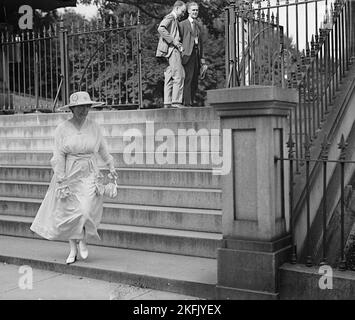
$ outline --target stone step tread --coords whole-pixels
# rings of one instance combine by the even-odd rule
[[[154,124],[167,124],[167,128],[169,124],[182,123],[186,123],[190,124],[201,123],[218,124],[221,122],[217,119],[205,120],[193,119],[195,120],[172,120],[162,121],[158,119],[157,121],[154,121]],[[27,125],[20,125],[2,126],[1,129],[6,128],[13,129],[22,128],[20,129],[27,128],[25,129],[32,128],[56,128],[57,124],[43,124],[39,123],[38,125],[31,124]],[[147,120],[143,120],[141,121],[126,123],[128,122],[120,122],[116,121],[112,122],[107,122],[105,121],[104,123],[96,121],[100,126],[104,126],[106,125],[110,126],[123,125],[121,124],[138,125],[145,124]]]
[[[121,171],[141,171],[139,172],[145,171],[150,172],[154,171],[159,172],[169,172],[178,173],[182,172],[193,173],[211,173],[212,175],[213,170],[209,168],[203,169],[197,169],[191,168],[187,169],[177,168],[147,168],[141,167],[143,168],[137,167],[117,167],[116,170]],[[0,169],[35,169],[52,170],[52,167],[48,165],[47,166],[43,165],[22,165],[4,164],[0,164]],[[103,169],[108,170],[106,167],[100,167],[101,171]]]
[[[222,193],[222,189],[209,189],[193,188],[171,187],[146,186],[142,186],[122,185],[118,185],[118,189],[140,189],[144,190],[177,191],[186,191],[193,192],[218,193]],[[4,180],[0,180],[0,184],[10,184],[31,185],[40,185],[47,186],[50,184],[47,182],[40,182],[24,181]]]
[[[212,108],[201,107],[197,108],[176,110],[162,109],[138,111],[138,110],[126,111],[106,111],[103,113],[93,113],[89,114],[89,118],[93,119],[101,125],[107,122],[117,124],[122,123],[137,123],[140,119],[143,124],[146,120],[161,122],[167,120],[178,122],[184,120],[189,121],[190,119],[194,119],[194,121],[203,121],[218,120],[218,116]],[[42,122],[49,122],[58,124],[63,121],[69,118],[71,114],[57,113],[55,114],[31,114],[9,115],[2,115],[0,118],[0,123],[2,127],[11,127],[14,123],[28,125],[40,124]]]
[[[119,209],[130,209],[152,211],[172,212],[176,212],[190,214],[196,214],[217,215],[222,215],[222,210],[212,209],[184,208],[176,207],[156,206],[146,205],[132,204],[110,203],[103,203],[104,207],[108,208]],[[40,204],[44,200],[40,199],[30,198],[8,197],[0,197],[0,201],[15,202],[32,203],[36,203]]]
[[[215,259],[136,250],[89,245],[89,258],[85,261],[78,260],[75,264],[69,266],[64,263],[68,252],[68,243],[0,235],[0,261],[19,265],[28,264],[34,267],[65,273],[83,275],[88,277],[110,281],[123,282],[133,284],[144,284],[149,288],[160,288],[172,292],[190,292],[192,285],[195,285],[195,293],[203,293],[207,288],[212,294],[217,281],[217,260]],[[207,294],[206,298],[214,298]]]
[[[139,234],[156,235],[167,236],[187,238],[193,238],[213,240],[217,241],[222,240],[222,234],[209,232],[189,231],[173,229],[157,228],[136,226],[122,225],[104,224],[100,224],[99,229],[120,232],[141,233]],[[32,224],[33,218],[29,217],[16,216],[6,215],[0,215],[0,223],[2,221]]]
[[[0,136],[1,140],[4,141],[22,141],[20,140],[27,141],[33,141],[37,140],[48,141],[54,141],[54,137],[45,137],[41,136],[27,137],[4,137]],[[123,139],[125,135],[117,135],[111,136],[107,135],[103,135],[105,138],[109,140],[114,139],[119,139],[117,138]],[[208,133],[207,135],[199,135],[199,137],[221,136],[221,133],[215,134]],[[157,135],[144,135],[141,137],[145,138],[147,137],[152,138],[153,138]],[[178,138],[178,134],[173,133],[172,135],[168,135],[164,134],[163,136],[173,136],[177,138]],[[132,133],[132,137],[134,136]],[[187,134],[186,137],[188,137]]]
[[[47,154],[52,155],[54,150],[50,149],[46,149],[26,150],[25,149],[21,150],[16,149],[14,150],[6,150],[0,149],[0,156],[1,158],[1,154],[25,154],[23,153],[30,154]],[[193,153],[200,154],[218,154],[222,151],[201,151],[197,150]],[[122,154],[125,153],[121,150],[115,150],[109,149],[108,151],[112,154]],[[145,155],[147,154],[151,154],[151,153],[155,154],[155,152],[147,152],[145,151],[139,152],[138,151],[134,153],[138,155],[141,154]],[[176,154],[182,153],[186,154],[186,151],[175,151],[173,152],[165,152],[169,154],[171,153]]]

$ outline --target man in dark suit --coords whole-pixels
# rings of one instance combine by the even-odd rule
[[[182,53],[182,62],[185,72],[185,76],[183,96],[183,104],[186,106],[193,106],[195,94],[198,86],[198,81],[201,65],[206,63],[203,57],[203,52],[201,32],[201,28],[197,22],[197,19],[199,11],[199,5],[195,2],[191,2],[187,4],[188,15],[189,14],[188,18],[180,23],[180,33],[184,50]]]
[[[183,94],[183,89],[185,73],[181,60],[181,52],[183,51],[183,47],[180,41],[180,36],[178,24],[178,19],[184,15],[186,11],[186,6],[184,2],[180,1],[176,1],[173,8],[172,12],[165,16],[158,28],[160,36],[156,53],[156,57],[165,57],[168,61],[169,65],[164,72],[164,108],[173,107],[179,108],[184,106],[182,104]]]

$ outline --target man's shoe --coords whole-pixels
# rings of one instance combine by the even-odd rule
[[[175,108],[185,108],[185,106],[181,104],[172,104],[172,107]]]

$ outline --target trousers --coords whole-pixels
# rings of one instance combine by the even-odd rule
[[[193,104],[195,95],[198,87],[199,67],[198,49],[194,46],[192,53],[188,61],[184,66],[185,75],[183,95],[183,104],[186,106],[192,106]]]
[[[182,104],[183,94],[183,88],[184,84],[185,74],[181,59],[181,55],[178,49],[173,49],[172,53],[168,59],[169,65],[166,69],[164,73],[164,104]]]

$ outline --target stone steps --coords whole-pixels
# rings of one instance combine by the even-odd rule
[[[133,167],[138,168],[151,168],[174,169],[209,169],[221,166],[219,165],[214,165],[211,157],[220,157],[219,152],[196,152],[197,157],[196,161],[189,158],[188,154],[185,153],[186,157],[186,163],[179,163],[178,152],[174,153],[173,163],[166,162],[162,164],[157,161],[156,153],[141,153],[137,152],[135,156],[137,160],[135,160],[130,157],[125,156],[122,152],[111,152],[114,159],[115,164],[117,168]],[[5,151],[0,151],[0,165],[6,166],[6,165],[29,166],[48,166],[53,155],[52,151],[16,151],[12,150],[11,152]],[[154,160],[154,164],[147,164],[145,159],[149,156]],[[206,163],[202,163],[203,156],[210,160]],[[99,165],[104,165],[99,160]]]
[[[175,109],[163,109],[141,110],[104,111],[99,112],[93,111],[89,112],[89,117],[93,119],[100,124],[109,123],[113,124],[130,123],[135,123],[148,121],[163,122],[208,121],[218,119],[216,111],[209,107],[195,107],[197,108]],[[71,117],[71,112],[65,113],[57,113],[41,114],[43,113],[26,114],[4,115],[0,117],[0,127],[24,126],[30,126],[51,125],[56,126],[61,122]]]
[[[104,207],[102,219],[102,223],[107,224],[127,225],[160,228],[183,230],[197,231],[218,233],[221,232],[221,210],[184,208],[176,207],[153,206],[132,204],[108,203],[104,203]],[[34,218],[41,204],[43,199],[10,197],[0,197],[0,215],[7,215]]]
[[[155,228],[107,224],[101,224],[98,230],[101,240],[89,240],[88,243],[98,245],[119,248],[142,250],[192,256],[212,258],[216,258],[217,248],[221,246],[222,235],[218,233],[213,233],[190,231],[171,229]],[[41,238],[29,229],[34,218],[9,215],[0,215],[0,234],[2,235],[32,238]]]
[[[118,183],[124,185],[158,186],[183,187],[188,186],[192,188],[220,188],[220,176],[213,175],[211,170],[193,169],[180,169],[128,168],[117,168],[119,179]],[[50,182],[53,174],[52,168],[48,166],[33,166],[29,167],[21,166],[0,166],[0,180],[15,181]],[[104,176],[108,173],[107,169],[102,169]]]
[[[198,121],[162,122],[154,122],[153,127],[142,122],[132,123],[104,123],[100,125],[104,136],[110,137],[119,136],[123,136],[125,132],[130,129],[138,129],[145,137],[149,132],[149,128],[154,128],[154,133],[161,129],[168,129],[177,134],[179,129],[183,129],[187,130],[192,129],[196,131],[196,132],[202,129],[212,130],[210,129],[219,129],[219,120],[208,120],[206,121]],[[0,138],[30,138],[53,137],[56,125],[28,125],[24,126],[8,126],[0,127]]]
[[[221,190],[219,189],[176,188],[168,187],[136,186],[119,185],[117,197],[112,199],[105,199],[106,202],[115,203],[137,204],[148,205],[155,205],[171,207],[198,208],[207,209],[221,209]],[[8,197],[37,198],[42,199],[45,197],[49,184],[41,182],[9,181],[0,180],[0,195]]]
[[[135,286],[160,290],[195,296],[207,299],[216,299],[215,288],[217,280],[217,263],[216,259],[187,256],[153,252],[89,245],[89,258],[85,261],[79,261],[71,265],[66,265],[65,260],[68,253],[68,244],[61,242],[4,236],[0,236],[0,262],[19,265],[28,265],[32,267],[62,273],[127,284]]]
[[[149,136],[143,137],[132,135],[130,135],[126,138],[122,136],[106,137],[108,149],[115,152],[122,152],[126,150],[127,146],[134,142],[134,150],[146,152],[147,147],[149,151],[152,148],[158,152],[158,148],[164,144],[164,149],[179,152],[188,151],[186,152],[216,151],[220,150],[220,144],[219,135],[215,135],[211,136],[207,131],[207,134],[200,137],[195,136],[189,137],[185,135],[181,136],[177,136],[173,135],[169,136],[161,136],[162,141],[155,141],[156,136]],[[31,138],[1,138],[0,143],[0,151],[40,151],[53,150],[54,144],[54,137],[33,137]]]
[[[152,136],[146,129],[147,121],[154,121],[154,133],[161,129],[165,129],[168,136],[172,135],[176,146],[178,140],[175,136],[179,129],[190,129],[195,132],[206,128],[204,135],[214,135],[219,150],[219,132],[210,130],[219,128],[219,122],[215,111],[210,108],[192,108],[181,110],[172,109],[92,112],[88,116],[95,120],[102,128],[119,174],[119,187],[117,199],[105,199],[103,216],[99,231],[102,240],[90,243],[102,247],[111,247],[115,250],[143,250],[150,254],[167,253],[171,256],[183,256],[216,258],[216,250],[221,244],[222,238],[221,199],[220,176],[214,175],[213,169],[222,166],[213,164],[220,158],[220,152],[201,152],[200,138],[197,139],[197,148],[190,150],[197,156],[189,158],[188,152],[170,152],[165,155],[170,161],[168,163],[154,152],[145,152],[145,139]],[[17,115],[0,117],[0,234],[16,237],[23,237],[31,241],[39,236],[28,230],[47,191],[53,172],[50,165],[53,145],[53,134],[57,125],[69,117],[71,113],[59,113],[55,114],[37,114]],[[130,128],[142,133],[143,141],[142,150],[137,152],[134,157],[123,153],[124,148],[129,142],[123,141],[123,136]],[[155,151],[164,141],[154,143]],[[98,164],[106,173],[102,161]],[[148,159],[153,159],[153,163],[146,164]],[[185,156],[186,162],[178,162]],[[190,142],[186,139],[187,151]],[[174,143],[170,141],[168,146],[173,147]]]

